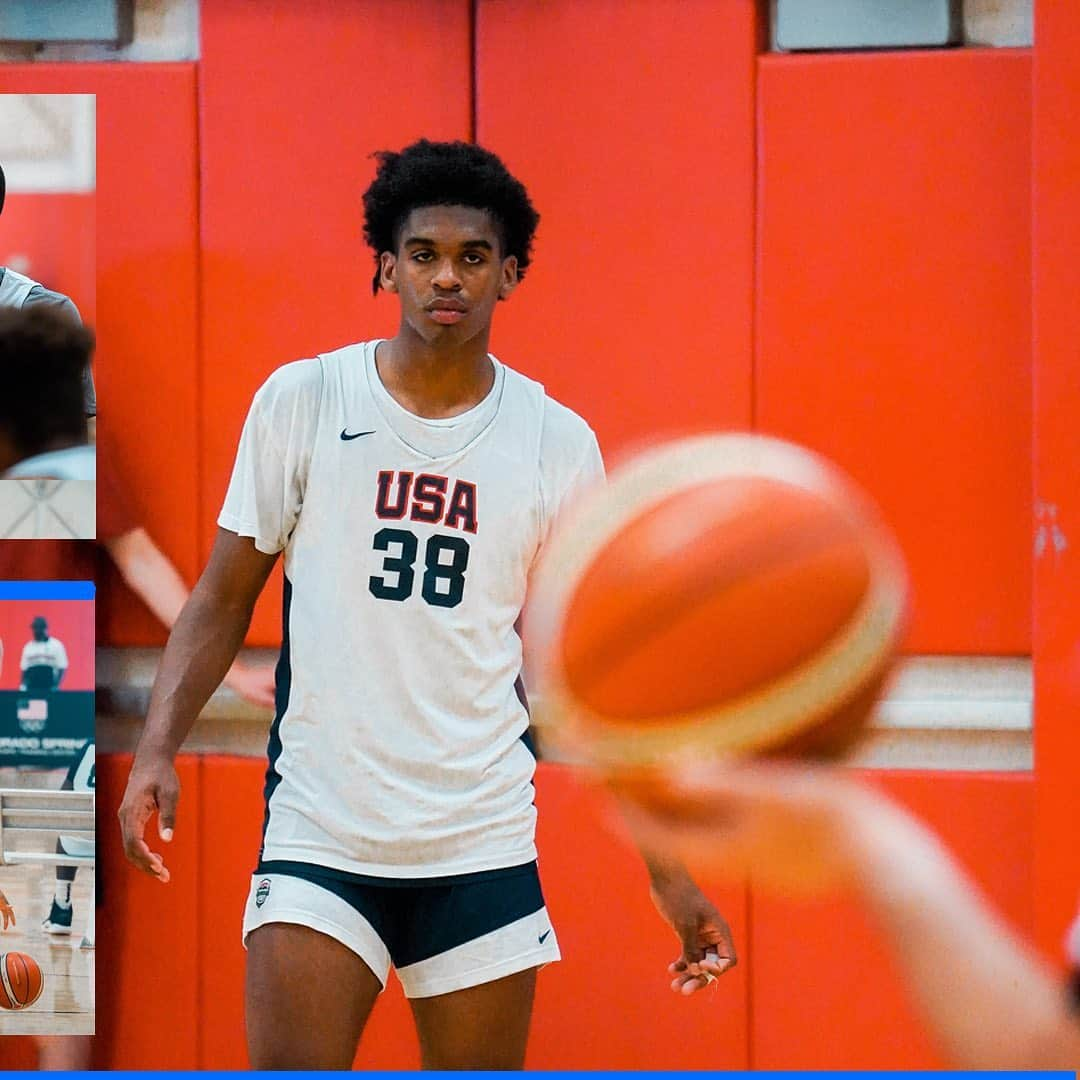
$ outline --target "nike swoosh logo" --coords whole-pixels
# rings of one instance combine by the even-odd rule
[[[551,931],[550,929],[538,937],[539,944],[544,944],[545,939],[550,935]]]
[[[374,434],[376,431],[363,431],[352,434],[348,434],[346,428],[343,428],[340,437],[342,441],[350,441],[362,436]]]

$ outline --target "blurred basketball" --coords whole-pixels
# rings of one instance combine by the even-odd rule
[[[43,987],[43,975],[37,962],[27,954],[15,951],[0,954],[0,1008],[11,1010],[24,1009],[34,1004],[40,995]]]
[[[606,766],[641,766],[684,753],[836,756],[857,738],[891,668],[903,627],[907,584],[899,549],[868,497],[838,468],[802,447],[757,435],[694,436],[645,451],[613,471],[606,486],[590,493],[558,524],[536,571],[525,626],[531,666],[538,676],[540,731],[566,756]]]

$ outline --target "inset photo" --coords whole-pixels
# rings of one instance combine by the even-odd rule
[[[96,534],[96,396],[92,368],[95,297],[95,96],[83,94],[0,94],[0,539],[93,539]]]
[[[94,585],[90,582],[0,582],[0,1034],[85,1035],[95,1031],[94,957],[96,896],[94,666]]]

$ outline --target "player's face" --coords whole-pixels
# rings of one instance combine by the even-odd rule
[[[397,253],[382,254],[382,287],[399,295],[403,322],[430,345],[459,346],[489,331],[496,302],[509,296],[517,282],[517,258],[502,256],[498,231],[488,211],[462,206],[435,206],[414,209],[401,229]]]

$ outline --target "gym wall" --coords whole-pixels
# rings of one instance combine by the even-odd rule
[[[1059,4],[1029,49],[798,56],[763,54],[764,30],[753,0],[681,0],[677,12],[644,0],[468,0],[265,0],[256,19],[241,0],[203,4],[201,60],[189,64],[3,65],[0,90],[98,93],[98,217],[99,423],[154,536],[192,581],[207,553],[247,402],[271,369],[300,356],[395,330],[393,301],[369,295],[373,261],[361,241],[360,193],[374,172],[370,152],[427,137],[475,138],[499,152],[528,185],[542,214],[534,268],[497,320],[492,348],[593,423],[609,461],[641,441],[705,427],[751,428],[796,439],[839,460],[878,498],[908,553],[915,592],[911,653],[1026,655],[1062,568],[1045,567],[1032,611],[1032,437],[1048,430],[1063,455],[1067,436],[1048,397],[1032,428],[1032,63],[1047,97],[1035,101],[1038,156],[1080,154],[1050,83],[1063,72],[1080,17]],[[538,779],[544,882],[566,959],[541,977],[530,1068],[916,1068],[941,1064],[865,914],[849,900],[803,905],[767,898],[745,882],[709,886],[734,927],[741,963],[717,988],[684,1002],[668,992],[665,971],[675,940],[651,907],[640,861],[607,831],[608,808],[559,768],[543,765]],[[105,894],[98,952],[114,959],[100,1010],[99,1064],[111,1067],[243,1067],[239,917],[258,840],[262,764],[217,754],[181,758],[182,804],[167,887],[128,871],[111,824],[130,760],[114,754],[99,769]],[[1040,714],[1037,738],[1058,757],[1035,772],[1048,801],[1037,807],[1032,773],[887,772],[874,777],[938,828],[1010,919],[1053,953],[1076,874],[1066,872],[1067,760],[1079,749],[1066,728],[1072,669],[1062,657],[1071,624],[1043,620],[1059,659],[1036,669],[1052,712]],[[394,990],[377,1012],[359,1060],[370,1069],[417,1065],[406,1005]],[[98,589],[105,644],[160,645],[164,634],[116,580]],[[1067,388],[1066,291],[1057,287],[1040,312],[1039,368],[1047,396]],[[276,584],[259,605],[249,643],[278,644],[280,595]],[[1069,211],[1049,180],[1034,190],[1048,242]],[[1070,479],[1048,450],[1042,459],[1066,508]],[[30,1051],[21,1043],[0,1047],[0,1062],[18,1068]],[[1068,269],[1064,247],[1040,262],[1047,279]],[[1051,901],[1034,899],[1033,844]]]

